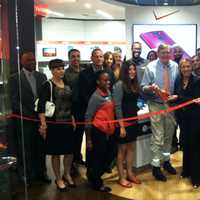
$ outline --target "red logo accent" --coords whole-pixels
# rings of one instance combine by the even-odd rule
[[[161,16],[157,16],[155,12],[155,10],[153,10],[153,13],[156,20],[159,20],[174,14],[180,11],[181,10],[176,10],[167,14]]]

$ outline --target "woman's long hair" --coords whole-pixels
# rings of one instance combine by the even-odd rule
[[[136,64],[134,62],[130,61],[125,61],[122,65],[122,66],[120,74],[120,79],[123,83],[123,88],[124,86],[125,91],[130,92],[139,93],[139,86],[137,76]],[[136,71],[136,75],[134,79],[130,79],[129,74],[129,70],[130,66],[134,66],[134,67]]]

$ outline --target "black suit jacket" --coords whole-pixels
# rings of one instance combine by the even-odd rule
[[[200,97],[200,80],[198,77],[191,75],[188,85],[186,89],[182,89],[182,80],[180,76],[178,76],[175,82],[175,85],[174,94],[178,95],[178,98],[175,103],[180,104],[189,100]],[[178,118],[184,118],[195,119],[199,119],[200,115],[200,105],[194,104],[192,104],[188,106],[176,111],[176,114]]]
[[[20,74],[16,73],[17,74],[12,75],[9,81],[10,94],[12,111],[17,114],[20,114],[20,82],[21,84],[21,97],[22,111],[22,115],[27,116],[36,116],[37,114],[34,110],[34,103],[36,99],[35,98],[30,85],[23,70],[21,70]],[[36,80],[36,85],[37,95],[39,95],[39,92],[40,88],[42,85],[47,79],[46,75],[39,72],[35,71],[34,75]]]
[[[89,101],[90,97],[96,89],[96,74],[93,69],[91,64],[85,70],[81,71],[79,76],[78,83],[78,97],[77,101],[78,101],[82,108],[82,111],[84,114],[87,108],[87,105]]]

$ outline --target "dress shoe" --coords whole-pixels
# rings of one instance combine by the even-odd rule
[[[199,184],[193,184],[195,183],[192,184],[194,189],[197,189],[199,186]]]
[[[95,190],[102,192],[107,193],[111,192],[111,188],[103,185],[100,187],[94,187]]]
[[[167,181],[167,179],[163,173],[162,172],[160,168],[161,167],[153,167],[152,174],[155,178],[157,180],[165,182]]]
[[[173,175],[177,174],[176,173],[176,169],[173,167],[172,166],[170,162],[169,161],[165,161],[167,162],[164,162],[163,166],[164,170],[165,170],[169,173]]]
[[[38,177],[38,181],[48,184],[52,183],[51,182],[51,179],[46,175],[42,175]]]

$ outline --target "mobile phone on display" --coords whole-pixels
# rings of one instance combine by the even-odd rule
[[[147,44],[150,49],[152,49],[159,48],[157,47],[161,44],[165,44],[170,46],[171,47],[175,46],[176,44],[176,43],[168,34],[163,31],[159,31],[161,30],[157,31],[154,31],[142,33],[140,34],[140,38]],[[184,58],[190,58],[189,54],[183,50],[184,54],[183,55]]]

